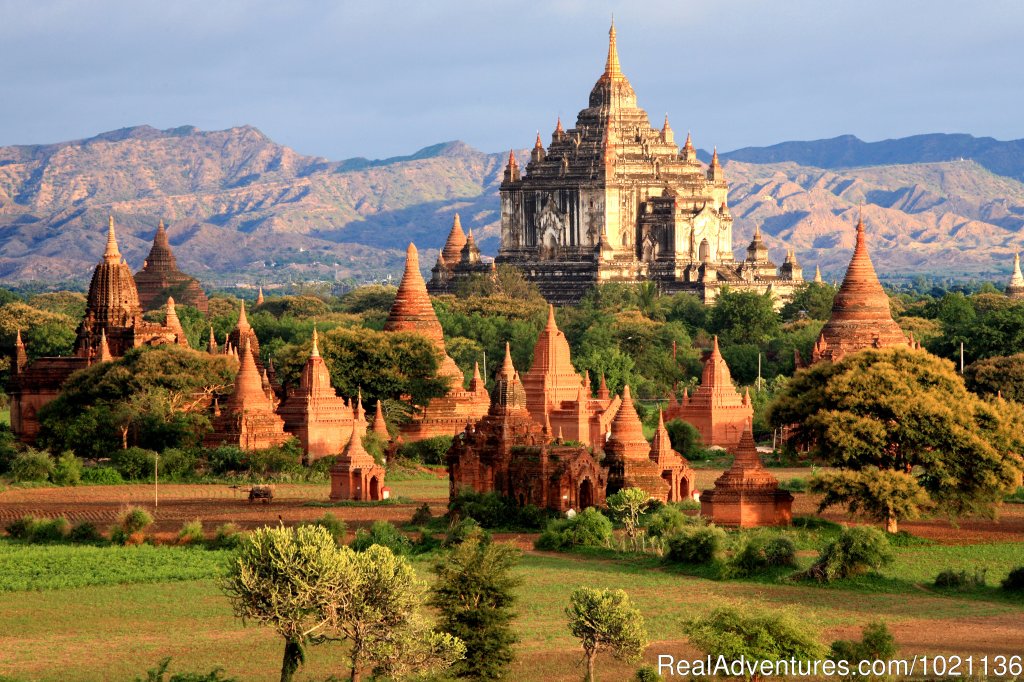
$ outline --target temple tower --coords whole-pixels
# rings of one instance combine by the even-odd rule
[[[862,216],[857,223],[855,248],[845,277],[835,297],[831,317],[822,330],[812,352],[812,364],[821,361],[838,361],[848,354],[869,348],[910,347],[910,343],[900,327],[892,318],[888,298],[881,286],[869,255]]]
[[[386,495],[384,486],[385,468],[377,464],[373,458],[365,449],[362,443],[362,430],[356,429],[350,434],[347,446],[330,471],[331,483],[330,500],[376,501],[385,499]]]
[[[583,383],[571,360],[570,346],[563,332],[558,328],[555,318],[553,305],[549,305],[547,322],[540,334],[534,348],[532,365],[523,377],[523,384],[526,391],[528,408],[534,419],[543,424],[546,415],[549,411],[560,408],[564,401],[576,401]]]
[[[248,321],[245,303],[243,299],[240,303],[239,317],[235,327],[230,331],[225,342],[225,349],[231,347],[234,351],[238,351],[247,346],[252,354],[257,368],[261,375],[265,368],[260,356],[260,348],[259,341],[255,332]]]
[[[1024,275],[1021,270],[1019,252],[1014,254],[1014,261],[1012,275],[1006,287],[1005,292],[1008,297],[1016,299],[1024,298]]]
[[[148,311],[157,309],[169,294],[173,293],[181,303],[195,307],[205,314],[208,310],[208,300],[198,281],[194,278],[180,271],[170,245],[166,229],[162,220],[158,224],[153,244],[141,270],[134,275],[140,301],[144,310]]]
[[[696,475],[686,459],[680,454],[672,449],[668,431],[665,425],[663,412],[659,409],[659,422],[652,441],[650,451],[650,459],[656,463],[662,478],[669,486],[667,502],[677,502],[689,499],[694,489]]]
[[[623,390],[622,403],[611,425],[611,434],[604,448],[606,456],[604,463],[609,467],[608,480],[608,494],[613,494],[624,488],[635,487],[643,489],[654,498],[664,502],[668,500],[670,484],[662,478],[662,471],[657,463],[651,460],[651,446],[643,436],[643,428],[632,400],[628,384]]]
[[[703,493],[701,497],[701,514],[716,524],[743,527],[789,525],[792,521],[792,508],[793,496],[787,491],[779,489],[778,481],[768,470],[764,468],[754,442],[749,424],[743,431],[732,466],[715,481],[714,489]]]

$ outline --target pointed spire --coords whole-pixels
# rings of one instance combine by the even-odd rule
[[[461,253],[466,241],[466,236],[462,229],[460,213],[455,213],[450,231],[441,253],[443,256],[444,264],[455,264],[459,262],[461,258]]]
[[[814,283],[823,283],[822,275],[821,274],[820,267],[816,264],[815,270]]]
[[[612,448],[618,457],[624,459],[648,459],[650,454],[650,445],[643,436],[643,428],[632,399],[630,387],[627,383],[623,390],[621,404],[612,421],[610,440],[616,441]]]
[[[240,304],[240,309],[239,316],[235,329],[242,331],[246,331],[252,328],[249,323],[248,324],[244,298]]]
[[[263,305],[265,301],[263,290],[262,286],[259,286],[258,290],[258,294],[255,303],[256,307]]]
[[[181,330],[181,324],[176,312],[176,306],[173,297],[167,297],[164,325],[170,328],[177,330]]]
[[[209,329],[208,346],[208,350],[207,348],[209,354],[217,354],[217,343],[212,324]]]
[[[556,323],[553,304],[549,304],[549,308],[547,321],[546,326],[547,329],[557,329],[557,325]]]
[[[674,133],[669,123],[668,115],[666,112],[665,116],[662,131],[662,138],[666,144],[674,144]]]
[[[101,329],[101,334],[99,343],[98,362],[105,362],[113,359],[109,346],[105,331],[105,329]]]
[[[671,445],[671,440],[665,424],[663,411],[659,408],[659,417],[658,424],[651,443],[650,458],[656,462],[671,455],[675,454]]]
[[[610,393],[606,382],[606,378],[604,372],[601,373],[599,386],[598,391],[598,398],[601,400],[606,400],[610,398]]]
[[[608,54],[606,62],[605,75],[611,77],[622,75],[617,49],[616,36],[616,31],[613,19],[609,31],[609,37]]]
[[[116,264],[122,262],[122,257],[119,251],[116,236],[113,215],[108,216],[108,231],[106,247],[103,256],[104,262]]]
[[[382,402],[378,399],[376,403],[376,411],[372,427],[372,431],[387,441],[390,437],[386,424],[382,408]]]
[[[553,134],[560,139],[563,134],[564,136],[564,129],[559,116],[556,122],[556,128]]]
[[[499,371],[498,376],[505,379],[512,379],[516,373],[513,363],[510,351],[510,346],[509,342],[506,342],[505,347],[505,355],[502,366]]]
[[[16,333],[15,348],[24,349],[25,347],[22,339],[21,330],[18,326]]]
[[[474,362],[474,371],[472,379],[473,382],[477,382],[481,381],[481,377],[479,367],[479,362]]]
[[[519,169],[514,150],[510,150],[507,164],[504,173],[503,182],[518,182],[521,178]]]
[[[318,334],[316,326],[314,325],[312,333],[312,344],[311,357],[320,357],[320,354],[318,346]]]
[[[543,144],[538,130],[536,134],[535,145],[535,149],[543,149]]]
[[[1024,295],[1024,275],[1021,270],[1019,252],[1016,252],[1014,256],[1013,272],[1006,290],[1007,294],[1017,297]]]

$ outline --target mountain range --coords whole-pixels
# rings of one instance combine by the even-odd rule
[[[339,161],[301,155],[249,126],[207,132],[188,126],[163,131],[141,125],[66,143],[0,147],[0,283],[84,284],[104,248],[106,215],[115,216],[121,250],[134,269],[142,266],[159,219],[164,219],[181,268],[213,287],[352,278],[360,282],[399,273],[409,240],[421,247],[423,265],[432,265],[457,210],[465,227],[473,229],[485,255],[498,251],[498,187],[508,153],[488,154],[457,141],[430,146],[410,155],[380,160],[358,158]],[[1024,247],[1024,140],[1004,142],[971,136],[937,134],[868,143],[851,136],[808,142],[790,142],[722,154],[735,224],[734,251],[740,258],[757,224],[777,261],[792,247],[808,273],[818,264],[829,279],[841,278],[854,243],[853,227],[861,204],[876,267],[883,276],[921,274],[1006,278],[1014,251]]]

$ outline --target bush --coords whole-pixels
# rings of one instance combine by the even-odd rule
[[[689,460],[702,452],[702,445],[700,433],[694,426],[687,422],[679,419],[668,420],[665,425],[668,432],[672,449],[679,453]]]
[[[795,477],[787,480],[780,484],[779,488],[792,492],[805,492],[807,488],[807,481],[803,478]]]
[[[81,482],[94,485],[116,485],[123,484],[124,480],[120,473],[114,468],[106,466],[83,467],[81,478]]]
[[[561,551],[577,547],[609,547],[612,539],[612,522],[595,508],[589,507],[571,518],[559,519],[551,522],[535,543],[536,550]]]
[[[934,541],[915,536],[905,530],[901,530],[895,533],[886,533],[887,538],[892,546],[897,547],[905,547],[922,546],[934,544]]]
[[[219,549],[237,549],[240,545],[243,538],[243,534],[237,524],[228,522],[219,526],[215,530],[212,542],[212,547]]]
[[[714,526],[689,528],[673,536],[668,538],[668,551],[666,555],[667,560],[679,563],[695,565],[710,564],[720,559],[725,545],[726,535],[722,529]]]
[[[195,454],[185,450],[174,448],[168,448],[159,456],[159,476],[161,480],[181,480],[189,478],[194,475],[198,460]]]
[[[222,668],[214,668],[208,673],[175,673],[167,677],[167,671],[172,657],[168,657],[161,660],[157,667],[147,670],[145,679],[136,676],[135,682],[239,682],[236,678],[223,677],[224,672]]]
[[[226,445],[206,450],[204,453],[206,459],[213,473],[220,475],[230,472],[235,472],[242,471],[245,467],[243,463],[245,460],[245,452],[236,446],[226,446]]]
[[[450,525],[442,546],[450,547],[462,544],[467,539],[473,537],[479,537],[486,540],[490,540],[490,534],[483,530],[479,524],[472,518],[464,518],[457,522]]]
[[[709,614],[686,624],[683,629],[693,647],[713,658],[723,657],[730,662],[745,658],[748,663],[763,660],[782,660],[795,659],[799,661],[815,660],[825,653],[824,648],[817,640],[811,626],[804,621],[785,611],[747,612],[730,607],[716,608]]]
[[[679,503],[671,503],[663,505],[653,512],[647,515],[646,526],[647,534],[652,537],[669,537],[679,533],[688,527],[705,524],[701,516],[690,516],[684,513]]]
[[[347,524],[330,512],[328,512],[318,519],[301,525],[317,526],[326,529],[334,539],[336,543],[339,547],[343,545],[344,539],[347,529]]]
[[[29,515],[25,515],[8,524],[5,529],[9,536],[14,539],[24,540],[28,538],[33,526],[36,521],[35,517]]]
[[[659,673],[657,669],[654,666],[646,665],[637,670],[635,675],[633,678],[633,682],[663,682],[664,678]]]
[[[157,453],[151,450],[133,446],[129,448],[116,450],[110,457],[111,465],[125,480],[140,480],[152,476],[154,469],[154,463]]]
[[[153,524],[154,520],[151,514],[144,509],[137,507],[130,507],[120,514],[118,522],[120,528],[126,532],[129,536],[140,533]]]
[[[450,518],[471,518],[477,521],[481,527],[489,529],[504,528],[541,529],[548,517],[546,512],[532,505],[519,506],[513,501],[503,497],[494,492],[480,493],[468,488],[461,488],[450,502],[448,514]]]
[[[66,539],[70,531],[71,526],[67,519],[63,517],[59,517],[54,519],[38,519],[33,522],[31,526],[26,540],[33,543],[61,542]]]
[[[423,503],[414,513],[409,523],[414,526],[426,526],[432,521],[433,517],[429,506],[427,503]]]
[[[359,529],[350,545],[352,549],[358,552],[364,551],[373,545],[380,545],[389,549],[396,555],[406,555],[410,553],[412,545],[411,541],[392,524],[385,521],[376,521],[369,530]]]
[[[398,452],[399,457],[426,464],[444,464],[453,439],[451,436],[438,436],[400,445]]]
[[[822,582],[828,582],[861,574],[873,569],[877,569],[892,561],[893,557],[890,543],[883,532],[876,528],[865,526],[856,526],[845,529],[837,539],[827,545],[821,552],[818,559],[807,571],[797,574],[795,578],[812,579]]]
[[[1011,570],[1006,579],[1001,582],[1002,589],[1006,591],[1017,592],[1024,592],[1024,565]]]
[[[191,544],[201,544],[205,539],[202,522],[200,519],[196,519],[185,523],[179,531],[177,535],[177,543],[182,545]]]
[[[87,522],[80,522],[71,528],[68,538],[71,542],[79,544],[96,544],[104,541],[103,535],[99,531],[94,524]]]
[[[242,464],[251,473],[260,477],[283,472],[294,472],[302,470],[302,458],[303,454],[297,440],[292,439],[281,446],[259,450],[245,451],[242,458]]]
[[[50,477],[53,483],[62,486],[76,486],[80,482],[82,475],[82,468],[80,460],[70,451],[66,451],[57,458]]]
[[[837,640],[832,643],[828,657],[830,660],[837,661],[844,660],[855,664],[861,661],[886,660],[892,659],[896,655],[897,651],[894,638],[884,622],[878,621],[867,624],[863,629],[861,641],[849,640]]]
[[[10,469],[13,480],[17,482],[43,482],[49,479],[54,469],[53,461],[46,452],[29,448],[18,454],[11,460]]]
[[[966,571],[956,571],[952,569],[947,569],[939,573],[934,580],[934,586],[940,588],[965,589],[971,589],[979,587],[984,587],[987,583],[987,569],[979,568],[972,575]]]
[[[778,567],[795,567],[795,547],[789,539],[782,537],[766,538],[762,536],[753,536],[747,538],[739,550],[730,561],[730,567],[735,574],[741,576],[750,575],[766,569]]]

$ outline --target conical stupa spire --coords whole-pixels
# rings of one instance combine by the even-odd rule
[[[665,425],[663,411],[659,408],[659,421],[652,441],[651,452],[651,460],[658,461],[660,457],[673,453],[669,434]]]
[[[105,329],[101,329],[101,334],[99,344],[98,361],[103,362],[109,361],[113,359],[112,353],[111,353],[105,331]]]
[[[103,257],[104,262],[117,264],[121,262],[122,258],[117,243],[113,215],[108,216],[108,233],[105,251]]]
[[[212,324],[209,329],[208,346],[208,353],[212,354],[216,354],[218,347],[214,331]]]
[[[265,300],[263,290],[261,285],[258,289],[258,294],[255,303],[256,307],[264,304]]]
[[[643,435],[643,428],[632,399],[628,383],[623,389],[621,405],[612,421],[610,431],[610,439],[617,442],[616,450],[621,450],[623,457],[627,458],[648,459],[650,452],[650,446]]]
[[[505,379],[510,380],[515,376],[516,371],[512,359],[510,351],[510,344],[506,341],[505,348],[505,355],[502,366],[499,371],[498,376]]]
[[[382,408],[382,403],[378,398],[376,405],[376,410],[374,419],[371,430],[385,440],[389,439],[390,435],[387,428]]]
[[[556,125],[555,134],[556,136],[560,136],[565,133],[559,116],[556,121]]]
[[[1013,270],[1009,284],[1012,287],[1024,287],[1024,275],[1021,270],[1019,252],[1015,252]]]
[[[460,259],[462,249],[466,242],[466,236],[463,230],[459,213],[455,213],[453,220],[451,229],[441,253],[445,263],[458,263]]]
[[[617,50],[616,31],[613,19],[609,31],[609,37],[608,54],[606,62],[605,75],[610,77],[617,76],[622,74]]]
[[[251,329],[251,327],[247,320],[245,302],[243,299],[240,304],[240,308],[239,317],[235,328],[238,330],[243,331]]]
[[[318,346],[318,333],[315,325],[312,332],[312,344],[311,357],[320,357],[320,354]]]
[[[176,312],[176,305],[173,297],[168,297],[166,304],[165,318],[164,325],[172,329],[181,330],[181,323]]]
[[[823,283],[822,275],[821,274],[820,267],[816,265],[815,270],[814,283]]]

